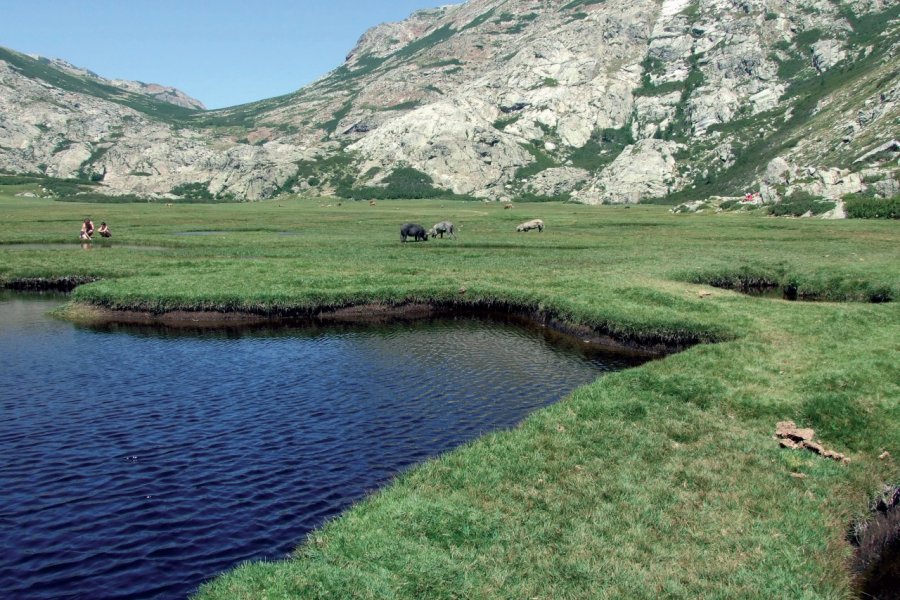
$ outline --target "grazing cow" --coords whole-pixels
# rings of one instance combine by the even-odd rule
[[[420,225],[412,223],[406,223],[401,228],[401,242],[406,242],[408,237],[412,237],[414,241],[427,241],[428,239],[425,229]]]
[[[443,221],[434,225],[428,232],[429,236],[433,238],[439,235],[442,239],[445,232],[449,237],[456,238],[456,228],[452,222],[447,221]]]
[[[519,232],[526,232],[536,228],[540,232],[542,232],[544,228],[544,222],[539,219],[535,219],[530,221],[525,222],[517,226],[516,231]]]

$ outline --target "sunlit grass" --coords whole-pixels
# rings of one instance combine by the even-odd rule
[[[314,533],[289,561],[247,565],[208,584],[203,598],[759,598],[844,598],[852,593],[847,529],[882,483],[900,480],[895,459],[877,459],[884,450],[900,457],[900,309],[900,237],[895,223],[766,218],[739,214],[675,216],[658,207],[587,207],[565,204],[521,204],[508,211],[498,205],[452,201],[357,203],[302,199],[228,205],[84,205],[0,196],[0,209],[8,226],[0,234],[0,281],[73,275],[103,278],[76,291],[75,301],[113,308],[235,310],[279,314],[360,303],[449,302],[527,308],[627,340],[715,341],[599,380],[535,415],[513,431],[498,432],[404,474],[392,485]],[[701,282],[749,275],[792,283],[808,293],[845,302],[796,303],[743,296]],[[815,428],[822,443],[853,458],[849,466],[780,448],[772,438],[776,421],[787,419]],[[426,226],[447,218],[462,226],[458,239],[400,244],[399,225],[410,220]],[[114,238],[84,251],[77,242],[78,223],[87,216],[110,223]],[[515,233],[516,223],[540,217],[548,224],[545,232]],[[865,303],[875,289],[896,302]],[[42,244],[72,244],[64,249],[33,247]]]

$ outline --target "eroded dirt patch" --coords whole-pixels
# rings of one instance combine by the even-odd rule
[[[850,540],[856,547],[854,562],[854,569],[858,575],[858,590],[861,598],[876,598],[880,600],[900,600],[900,486],[887,486],[872,508],[873,518],[865,523],[857,524],[851,531]]]

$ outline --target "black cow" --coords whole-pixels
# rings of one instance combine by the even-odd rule
[[[420,225],[412,223],[406,223],[401,228],[401,242],[406,242],[408,237],[412,237],[416,241],[427,241],[428,239],[425,229]]]

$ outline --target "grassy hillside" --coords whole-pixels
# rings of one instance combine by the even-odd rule
[[[743,214],[676,216],[659,207],[590,207],[553,203],[512,208],[472,202],[412,201],[346,202],[292,199],[254,204],[191,205],[58,203],[4,196],[0,203],[10,225],[0,235],[0,282],[66,276],[103,278],[76,290],[77,304],[149,310],[242,310],[267,314],[304,314],[322,306],[436,301],[529,309],[630,341],[711,342],[599,380],[507,432],[496,433],[421,466],[311,535],[289,561],[246,565],[204,586],[201,598],[757,598],[761,597],[844,598],[852,594],[852,547],[846,540],[849,525],[866,515],[870,501],[884,483],[900,483],[896,458],[878,459],[885,450],[900,457],[900,309],[900,231],[893,222],[775,219]],[[701,283],[759,278],[792,283],[804,292],[842,301],[806,303],[750,297]],[[782,450],[772,438],[776,422],[787,419],[815,429],[822,444],[852,457],[846,466],[805,452]],[[409,220],[429,226],[445,218],[462,225],[459,239],[400,244],[399,227]],[[110,223],[114,238],[84,250],[77,242],[78,224],[87,215]],[[545,232],[515,233],[515,225],[532,217],[545,219]],[[868,304],[874,293],[895,302]]]

